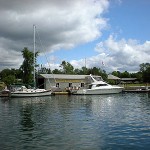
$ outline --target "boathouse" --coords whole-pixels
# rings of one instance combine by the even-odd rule
[[[57,90],[58,91],[65,91],[66,89],[70,89],[69,90],[73,88],[74,89],[82,88],[86,86],[88,84],[92,82],[91,79],[90,75],[76,75],[60,74],[40,74],[38,77],[38,83],[37,81],[39,88],[51,89],[52,88]],[[102,80],[101,76],[95,76],[93,77],[97,79],[98,80]]]
[[[139,82],[137,78],[121,78],[121,83],[135,83]]]
[[[119,84],[121,81],[122,80],[118,77],[111,74],[108,75],[108,80],[110,83],[111,84]]]

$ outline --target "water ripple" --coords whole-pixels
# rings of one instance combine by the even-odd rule
[[[91,150],[120,149],[134,149],[138,150],[145,149],[149,149],[150,144],[150,98],[145,94],[119,94],[115,95],[87,96],[59,96],[40,98],[6,99],[0,99],[0,145],[2,150],[13,149],[24,149],[29,150],[33,149],[40,150],[42,149],[47,150],[55,150],[59,149],[70,150],[87,149]]]

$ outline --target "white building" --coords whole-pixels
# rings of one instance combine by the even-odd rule
[[[76,75],[60,74],[40,74],[38,77],[38,84],[39,88],[41,88],[50,89],[55,87],[56,88],[57,86],[57,90],[59,89],[61,91],[66,91],[64,90],[69,89],[74,88],[72,89],[82,88],[86,86],[87,84],[91,83],[91,77],[88,75]],[[93,76],[98,80],[102,80],[101,76]]]

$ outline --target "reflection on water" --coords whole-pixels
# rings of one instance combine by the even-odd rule
[[[32,105],[30,106],[26,105],[25,107],[21,108],[20,112],[21,120],[20,124],[23,126],[22,130],[25,131],[29,130],[33,130],[34,124],[33,120],[32,119]]]
[[[150,99],[147,94],[118,94],[114,95],[79,96],[69,96],[65,95],[48,97],[28,98],[20,98],[6,99],[1,98],[0,105],[0,141],[1,149],[64,149],[91,149],[95,150],[106,149],[148,149],[150,141]]]

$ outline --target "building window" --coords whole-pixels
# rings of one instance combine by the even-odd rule
[[[59,83],[56,83],[56,87],[59,87]]]
[[[81,87],[84,87],[84,83],[81,83]]]
[[[69,87],[72,87],[72,83],[69,83]]]

